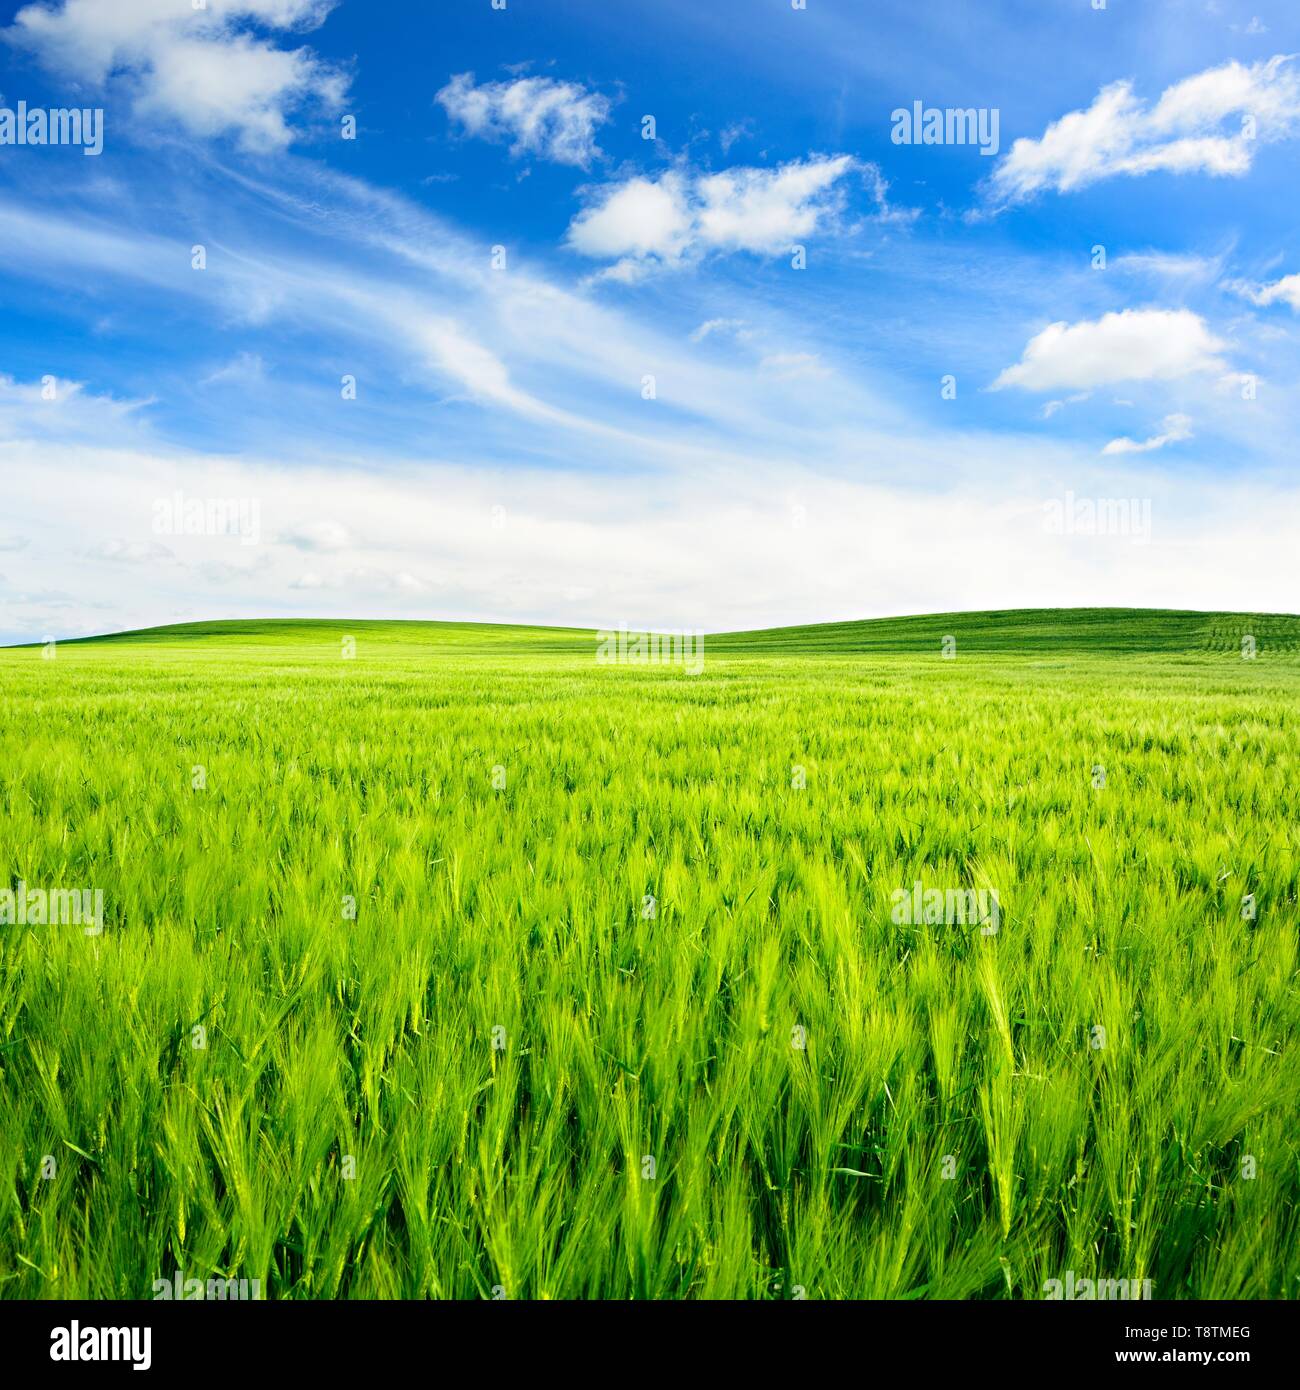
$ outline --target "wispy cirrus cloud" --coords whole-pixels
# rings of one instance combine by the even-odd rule
[[[759,361],[759,371],[778,378],[787,379],[828,376],[830,373],[817,354],[805,352],[784,352],[770,354]]]
[[[519,77],[512,81],[476,85],[473,72],[455,75],[436,95],[435,100],[444,108],[450,120],[468,135],[509,144],[512,156],[532,155],[562,164],[586,169],[601,154],[595,140],[595,131],[608,120],[612,102],[606,97],[579,84],[540,77]]]
[[[359,415],[387,377],[394,390],[381,423],[420,432],[464,428],[481,448],[485,429],[503,440],[527,421],[527,453],[571,457],[590,448],[607,461],[614,441],[622,468],[751,449],[754,439],[797,438],[805,428],[803,412],[821,410],[820,418],[902,419],[898,402],[834,371],[838,354],[823,352],[824,373],[803,377],[795,401],[782,403],[771,373],[756,370],[761,355],[812,350],[807,324],[750,304],[742,353],[694,352],[683,341],[690,324],[662,323],[639,308],[614,308],[520,258],[504,276],[489,269],[489,246],[406,199],[293,158],[253,178],[243,171],[225,188],[222,214],[237,218],[226,248],[203,275],[191,270],[184,232],[169,239],[157,224],[117,208],[118,224],[39,204],[0,206],[0,256],[23,254],[26,275],[55,282],[92,271],[116,292],[153,306],[161,296],[196,323],[232,320],[276,369],[261,386],[246,379],[247,420],[296,457],[322,422],[318,407],[296,428],[285,427],[295,399],[338,399],[338,371],[359,371],[362,399],[338,421],[381,418]],[[252,240],[238,226],[269,202],[281,226]],[[210,401],[218,392],[209,357],[192,376],[197,396]],[[646,373],[658,377],[658,401],[649,408],[639,394]],[[322,371],[319,351],[327,341],[339,365]],[[245,327],[249,305],[268,306],[252,330]],[[291,174],[297,194],[282,196],[279,174]],[[311,335],[305,358],[295,335],[306,327]]]
[[[1286,276],[1270,284],[1254,284],[1238,281],[1231,283],[1228,288],[1259,307],[1268,307],[1279,302],[1289,305],[1293,311],[1300,312],[1300,273]]]
[[[743,335],[747,327],[746,320],[722,317],[705,320],[689,335],[691,343],[701,343],[714,334],[719,334],[739,337]]]
[[[1128,437],[1122,437],[1112,440],[1103,448],[1102,453],[1109,456],[1122,454],[1152,452],[1163,448],[1170,444],[1193,438],[1190,416],[1175,412],[1164,419],[1161,433],[1143,441],[1136,441]]]
[[[1300,128],[1300,75],[1293,55],[1280,55],[1249,65],[1234,61],[1187,78],[1167,88],[1153,105],[1142,101],[1127,78],[1104,87],[1088,108],[1071,112],[1049,125],[1040,138],[1018,138],[988,181],[985,192],[993,203],[1004,206],[1024,201],[1045,191],[1070,192],[1116,176],[1138,176],[1158,171],[1240,177],[1249,170],[1260,144],[1291,138]]]
[[[248,352],[240,352],[232,359],[216,368],[201,381],[202,386],[231,386],[239,388],[261,385],[266,379],[265,363],[259,354]]]
[[[1121,255],[1109,263],[1114,271],[1135,277],[1170,283],[1188,285],[1213,283],[1221,275],[1226,255],[1206,256],[1190,253],[1177,253],[1152,250]]]
[[[49,373],[33,381],[21,381],[0,373],[0,439],[25,438],[96,439],[122,430],[132,435],[144,427],[136,416],[152,403],[152,399],[117,399],[87,391],[85,383],[67,380]]]

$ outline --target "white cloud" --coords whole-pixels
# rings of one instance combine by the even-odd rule
[[[747,326],[745,320],[726,318],[714,318],[701,323],[690,335],[690,341],[697,343],[702,342],[715,333],[729,333],[739,336]]]
[[[200,382],[201,386],[226,385],[247,387],[261,385],[265,380],[265,365],[260,355],[246,351],[239,353],[232,359],[216,369]]]
[[[1188,78],[1167,88],[1153,106],[1137,98],[1128,79],[1103,87],[1088,109],[1071,112],[1050,125],[1039,139],[1019,138],[994,172],[988,187],[994,201],[1004,205],[1026,199],[1046,189],[1066,193],[1118,175],[1136,176],[1156,171],[1234,176],[1248,172],[1259,144],[1292,136],[1300,125],[1300,79],[1292,56],[1280,55],[1248,66],[1234,61]]]
[[[719,142],[724,154],[728,153],[733,145],[739,140],[749,138],[752,133],[752,122],[747,118],[724,127],[719,136]]]
[[[158,542],[131,541],[115,538],[102,543],[91,552],[95,557],[116,563],[134,565],[171,562],[175,558],[172,551]]]
[[[1229,287],[1258,306],[1267,307],[1279,301],[1288,305],[1296,312],[1300,312],[1300,272],[1282,278],[1271,284],[1253,286],[1239,282],[1233,283]]]
[[[792,243],[814,232],[820,223],[843,207],[835,191],[838,181],[854,167],[855,161],[847,155],[832,158],[815,156],[803,162],[792,162],[775,169],[737,168],[700,178],[695,185],[700,204],[697,215],[701,239],[707,246],[769,254],[785,251]]]
[[[595,130],[608,120],[611,103],[607,98],[578,84],[537,77],[523,77],[511,82],[486,83],[476,86],[472,72],[456,75],[434,98],[468,134],[489,140],[510,142],[513,156],[530,154],[556,162],[586,168],[600,152],[595,142]]]
[[[98,439],[139,428],[135,420],[136,413],[151,404],[153,400],[117,400],[87,392],[83,383],[68,380],[49,373],[36,381],[25,383],[0,373],[0,439],[56,435],[63,439],[76,438]]]
[[[713,252],[748,252],[760,255],[790,254],[793,246],[836,220],[845,208],[842,179],[860,166],[852,156],[814,156],[773,168],[738,167],[710,175],[677,168],[652,179],[641,175],[594,191],[593,201],[570,224],[567,244],[585,256],[617,262],[604,275],[630,281],[656,269],[679,266]]]
[[[278,538],[281,542],[302,550],[323,552],[338,551],[348,548],[352,543],[352,539],[346,527],[332,520],[323,520],[292,525],[280,532]]]
[[[690,246],[696,230],[689,202],[686,178],[672,170],[655,181],[640,176],[604,190],[598,201],[578,215],[569,227],[568,244],[581,253],[596,259],[625,259],[628,263],[647,262],[672,263],[680,260]]]
[[[1212,335],[1201,317],[1189,310],[1129,310],[1070,325],[1063,321],[1052,324],[1029,341],[1019,363],[1003,370],[991,387],[995,390],[1011,386],[1036,391],[1064,388],[1089,389],[1128,380],[1169,380],[1208,370],[1222,370],[1225,364],[1218,355],[1226,345]]]
[[[752,369],[718,364],[715,354],[691,353],[680,336],[554,284],[520,263],[504,278],[487,268],[486,248],[401,199],[328,175],[302,161],[294,173],[308,178],[302,215],[313,226],[337,206],[348,255],[337,259],[300,258],[295,247],[247,246],[217,278],[193,274],[167,241],[150,232],[110,232],[76,218],[31,213],[0,203],[0,255],[22,256],[31,272],[59,284],[66,275],[91,273],[193,300],[227,314],[275,289],[279,315],[333,333],[345,331],[425,386],[451,387],[454,399],[501,407],[522,419],[559,426],[568,432],[557,452],[571,458],[577,429],[599,441],[603,458],[615,439],[623,457],[648,462],[670,453],[705,453],[696,436],[668,439],[661,423],[649,431],[637,396],[628,397],[627,386],[649,371],[669,381],[676,405],[710,420],[734,439],[784,428],[783,411],[769,411]],[[871,391],[862,381],[839,378],[826,394],[828,410],[902,421],[902,411],[892,399]],[[356,255],[358,240],[401,262],[380,272]],[[255,180],[257,195],[272,198],[274,186]],[[292,196],[280,204],[291,217],[300,211]],[[781,325],[780,340],[790,341],[790,325]],[[0,438],[6,415],[0,396]]]
[[[362,565],[347,568],[325,575],[315,572],[304,573],[290,583],[289,588],[295,590],[312,590],[325,589],[361,595],[389,594],[404,595],[417,595],[429,592],[430,585],[409,571],[403,570],[394,572],[382,567]]]
[[[1238,372],[1230,372],[1222,375],[1215,382],[1216,391],[1224,393],[1249,390],[1254,393],[1262,383],[1261,378],[1254,374]]]
[[[798,353],[778,353],[769,355],[761,359],[758,369],[767,374],[782,379],[827,376],[829,372],[817,354],[804,352]]]
[[[6,34],[15,44],[33,51],[49,70],[99,88],[118,78],[134,84],[136,114],[177,122],[193,135],[212,136],[233,133],[244,148],[261,151],[281,149],[293,140],[288,118],[299,109],[337,110],[347,90],[347,77],[306,48],[279,48],[274,41],[248,32],[248,25],[282,33],[312,28],[323,22],[336,0],[209,0],[201,9],[173,0],[66,0],[25,5]]]
[[[1056,399],[1046,402],[1040,412],[1040,417],[1045,420],[1051,418],[1065,406],[1082,402],[1090,398],[1091,392],[1086,391],[1073,394],[1063,399]]]
[[[860,166],[877,204],[877,210],[873,219],[881,223],[908,226],[915,222],[921,215],[921,209],[891,206],[888,196],[890,185],[881,172],[879,166],[872,164]]]
[[[192,567],[194,572],[200,575],[214,585],[220,585],[245,581],[269,568],[273,563],[270,555],[264,551],[238,563],[228,560],[199,560]]]
[[[1192,438],[1191,418],[1183,414],[1171,414],[1163,420],[1163,433],[1141,442],[1125,437],[1114,439],[1107,444],[1101,452],[1105,455],[1150,452],[1163,448],[1169,444]]]
[[[1119,256],[1111,262],[1111,268],[1117,272],[1166,280],[1206,282],[1217,278],[1222,269],[1223,257],[1208,258],[1192,254],[1182,254],[1151,251]]]
[[[934,446],[959,472],[941,487],[822,474],[791,458],[615,477],[573,467],[519,472],[482,464],[287,468],[254,458],[220,459],[76,447],[60,450],[58,470],[44,447],[0,446],[0,464],[12,485],[5,497],[33,538],[27,570],[60,575],[60,594],[0,591],[0,631],[15,638],[115,630],[189,618],[282,616],[428,618],[698,628],[708,631],[896,613],[1024,606],[1027,583],[1034,603],[1277,611],[1294,590],[1294,552],[1300,544],[1300,490],[1286,478],[1225,479],[1156,472],[1157,453],[1103,460],[1048,445],[989,438],[980,447],[956,437]],[[308,497],[327,495],[359,536],[381,537],[307,569],[295,552],[267,545],[270,562],[239,574],[209,562],[243,558],[230,537],[174,537],[180,560],[162,571],[120,548],[111,559],[67,546],[68,536],[120,535],[120,546],[148,548],[151,500],[179,488],[189,495],[260,497],[268,535],[289,525]],[[1043,527],[1043,500],[1069,488],[1078,496],[1151,498],[1156,525],[1151,544],[1133,547],[1125,538],[1051,535]],[[918,535],[925,537],[930,563],[913,564]],[[967,558],[976,540],[986,561],[972,570]]]

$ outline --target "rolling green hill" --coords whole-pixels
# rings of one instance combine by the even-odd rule
[[[898,617],[709,634],[705,637],[706,649],[716,654],[912,653],[937,651],[946,636],[955,638],[959,652],[1022,654],[1090,652],[1111,653],[1239,653],[1244,636],[1254,636],[1259,651],[1300,652],[1300,615],[1108,608],[1065,608],[980,611]],[[243,619],[177,624],[70,640],[60,645],[112,644],[186,646],[219,642],[280,645],[335,639],[342,634],[415,646],[473,648],[500,652],[589,651],[596,641],[595,629],[459,622],[352,619]]]
[[[206,646],[215,643],[286,645],[324,641],[335,643],[341,635],[410,645],[474,647],[497,650],[590,650],[595,634],[589,630],[521,625],[407,620],[333,619],[271,619],[220,620],[168,625],[67,640],[59,645],[115,645]]]
[[[1154,609],[1068,608],[983,611],[914,616],[719,634],[708,639],[712,651],[797,652],[919,652],[936,650],[945,636],[954,636],[959,651],[1020,653],[1093,651],[1107,653],[1240,651],[1243,635],[1254,635],[1259,649],[1300,650],[1300,617],[1294,615],[1222,613]]]

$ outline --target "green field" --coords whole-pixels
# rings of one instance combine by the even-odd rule
[[[591,632],[428,623],[214,622],[0,654],[0,884],[103,891],[103,932],[29,920],[0,927],[0,1296],[150,1298],[158,1278],[256,1278],[266,1298],[1041,1298],[1048,1279],[1150,1280],[1154,1298],[1300,1296],[1296,930],[1300,920],[1300,617],[1070,610],[940,616],[707,638],[702,675],[671,665],[597,665]],[[952,896],[996,894],[997,921],[898,921],[895,891],[919,884]]]

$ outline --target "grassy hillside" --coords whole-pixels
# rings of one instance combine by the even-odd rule
[[[1300,652],[1300,616],[1279,614],[1208,613],[1185,610],[1106,609],[1031,609],[966,612],[865,620],[705,635],[706,650],[719,654],[938,652],[945,637],[952,636],[960,652],[1018,655],[1041,653],[1240,653],[1243,635],[1253,635],[1259,651]],[[495,651],[591,651],[596,641],[595,630],[499,624],[339,619],[269,619],[215,621],[164,626],[76,640],[77,644],[145,644],[174,647],[219,641],[279,645],[335,642],[340,635],[425,647],[469,647]]]
[[[1300,616],[1214,613],[1169,610],[1089,609],[1034,609],[930,615],[720,634],[709,639],[712,651],[799,652],[934,652],[948,635],[955,639],[958,652],[1022,655],[1055,652],[1146,653],[1240,652],[1243,633],[1255,635],[1258,647],[1291,652],[1300,651]]]
[[[150,646],[175,649],[216,644],[281,646],[323,644],[337,649],[341,636],[415,646],[473,648],[489,651],[529,650],[590,651],[595,635],[587,630],[522,625],[385,620],[319,619],[248,619],[175,624],[71,640],[60,645]]]
[[[1292,618],[1105,613],[957,615],[709,639],[702,675],[671,665],[597,665],[590,633],[430,624],[208,624],[0,654],[0,886],[102,893],[102,928],[41,913],[0,924],[0,1296],[148,1297],[157,1278],[258,1278],[267,1297],[1039,1298],[1051,1278],[1151,1280],[1155,1298],[1300,1296],[1297,931],[1300,915],[1300,675]],[[1259,638],[1257,659],[1241,660],[1241,628]]]

